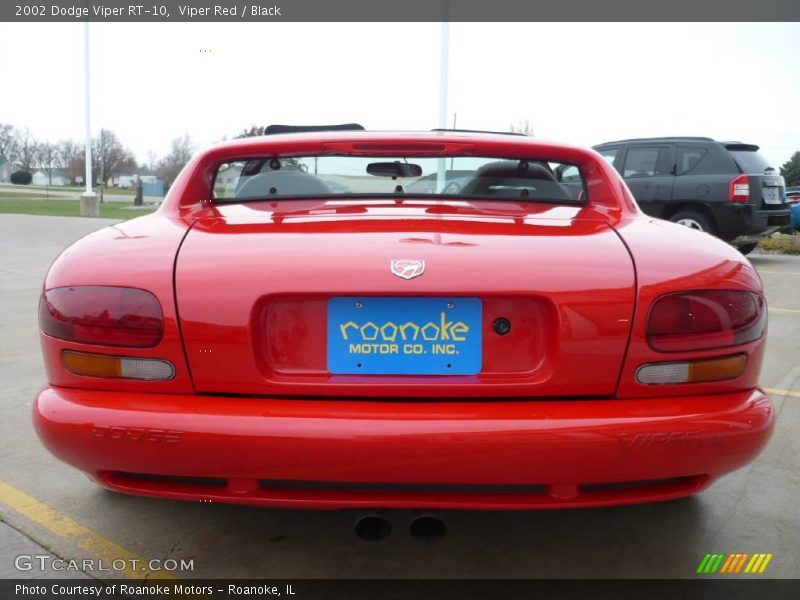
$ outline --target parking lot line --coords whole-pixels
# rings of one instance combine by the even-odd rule
[[[791,275],[800,275],[800,272],[782,271],[757,269],[758,273],[761,274],[770,274]]]
[[[775,312],[797,313],[800,313],[800,309],[792,309],[778,308],[770,307],[768,311]]]
[[[0,479],[0,502],[4,504],[22,516],[58,536],[69,540],[91,555],[86,558],[100,560],[105,565],[110,567],[115,561],[125,560],[125,568],[113,571],[132,579],[157,579],[176,580],[176,576],[160,571],[150,571],[146,566],[149,561],[71,519]],[[77,560],[79,567],[84,557]]]
[[[772,388],[763,388],[763,390],[769,394],[771,394],[796,398],[800,398],[800,392],[791,390],[780,389]]]

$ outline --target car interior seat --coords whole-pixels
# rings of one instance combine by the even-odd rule
[[[254,198],[274,196],[300,196],[329,195],[334,192],[318,177],[299,171],[268,171],[249,177],[239,188],[236,194],[236,198]]]
[[[569,196],[559,183],[551,171],[544,166],[533,162],[523,161],[498,161],[484,165],[477,170],[471,179],[466,182],[460,193],[464,195],[505,197],[510,198],[528,198],[532,199],[541,198],[563,200],[570,200]]]

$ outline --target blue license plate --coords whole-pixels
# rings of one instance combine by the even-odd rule
[[[482,313],[481,302],[478,298],[336,297],[328,300],[327,321],[327,367],[331,374],[418,375],[475,375],[481,371],[482,337]]]

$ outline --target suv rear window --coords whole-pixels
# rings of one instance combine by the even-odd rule
[[[726,147],[743,173],[756,174],[763,174],[770,170],[774,170],[768,162],[758,151],[758,147],[741,145],[742,146],[728,145]]]
[[[214,201],[249,201],[299,197],[314,198],[360,196],[442,196],[490,199],[510,199],[556,203],[580,203],[585,198],[583,177],[578,166],[564,163],[520,158],[475,157],[471,156],[425,157],[380,156],[374,157],[325,155],[296,157],[267,157],[225,163],[218,167],[213,188]],[[564,181],[560,179],[565,172],[568,176]]]

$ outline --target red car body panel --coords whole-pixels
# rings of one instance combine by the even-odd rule
[[[35,406],[36,427],[56,456],[94,475],[102,483],[114,489],[163,497],[307,508],[389,507],[510,508],[571,507],[668,499],[699,490],[715,478],[748,462],[762,449],[771,432],[774,409],[761,391],[646,400],[422,402],[268,399],[141,393],[117,393],[49,388],[40,393]]]
[[[642,215],[617,172],[593,151],[505,136],[343,133],[286,135],[226,142],[196,156],[181,173],[158,212],[96,232],[68,248],[52,265],[43,288],[89,285],[143,288],[160,299],[165,333],[156,347],[114,349],[41,335],[49,385],[33,404],[37,433],[52,452],[114,490],[155,496],[304,508],[384,507],[525,508],[592,506],[668,499],[691,494],[756,457],[769,438],[773,421],[771,402],[757,388],[765,337],[723,349],[662,354],[649,347],[645,334],[649,306],[664,293],[711,289],[763,292],[756,271],[739,253],[716,238]],[[213,174],[221,162],[262,156],[327,154],[523,156],[575,163],[581,168],[589,200],[584,206],[429,198],[265,201],[220,205],[210,201]],[[367,296],[476,296],[482,299],[484,328],[502,313],[518,324],[506,338],[484,335],[482,371],[476,376],[333,376],[326,371],[324,338],[327,298],[353,294]],[[61,365],[64,350],[169,360],[176,374],[167,382],[77,376]],[[721,357],[745,354],[744,372],[727,380],[675,385],[642,385],[634,374],[644,363]],[[427,260],[426,276],[404,282],[389,273],[388,261],[405,256]]]
[[[614,392],[629,332],[635,293],[633,266],[627,250],[613,230],[603,222],[572,217],[579,209],[557,206],[530,216],[511,203],[493,202],[500,214],[454,218],[446,213],[429,214],[430,204],[410,202],[399,209],[392,204],[364,207],[356,220],[337,220],[335,215],[283,219],[276,223],[272,211],[260,204],[221,207],[219,217],[199,220],[187,235],[176,263],[176,289],[187,354],[197,391],[217,393],[395,397],[420,396],[611,396]],[[324,342],[303,332],[325,332],[327,299],[332,296],[470,296],[477,279],[483,304],[483,370],[475,377],[424,377],[329,376]],[[390,274],[390,260],[406,253],[427,262],[426,276],[407,281]],[[557,252],[566,239],[580,263],[566,273]],[[504,315],[517,324],[507,336],[491,335],[492,321]],[[310,236],[324,252],[324,259],[307,248]],[[513,268],[495,269],[499,256]],[[225,295],[209,296],[208,289],[225,289]]]

